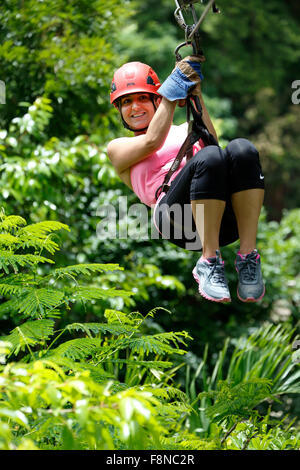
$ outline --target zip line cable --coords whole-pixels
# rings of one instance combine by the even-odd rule
[[[188,41],[191,41],[198,30],[200,26],[204,20],[208,13],[210,9],[213,5],[215,2],[215,0],[210,0],[197,23],[188,37]]]

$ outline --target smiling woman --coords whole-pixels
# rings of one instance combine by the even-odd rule
[[[138,134],[143,131],[142,129],[148,128],[149,124],[152,119],[157,108],[157,102],[160,102],[160,98],[156,97],[154,102],[154,98],[151,98],[149,93],[134,93],[121,98],[120,101],[120,111],[124,119],[128,124],[131,128],[135,129],[135,133]]]
[[[152,68],[147,65],[140,62],[131,62],[125,64],[115,72],[111,87],[111,103],[120,110],[121,99],[125,96],[127,97],[134,93],[146,93],[152,100],[155,110],[157,109],[157,104],[154,103],[154,98],[160,96],[157,91],[160,85],[160,83],[157,75]],[[135,128],[131,128],[127,122],[122,118],[124,126],[130,130],[135,131]],[[148,130],[146,126],[144,130]]]

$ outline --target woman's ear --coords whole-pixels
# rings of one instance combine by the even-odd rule
[[[160,96],[156,96],[155,99],[155,103],[157,107],[158,107],[162,100],[162,97]]]

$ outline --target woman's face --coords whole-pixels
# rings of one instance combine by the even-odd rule
[[[147,127],[150,123],[156,111],[150,96],[148,93],[132,93],[121,98],[121,109],[122,115],[127,124],[132,128],[138,130]]]

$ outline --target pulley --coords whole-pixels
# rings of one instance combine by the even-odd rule
[[[178,45],[175,50],[176,61],[181,60],[182,58],[178,51],[182,47],[190,45],[193,47],[193,53],[198,55],[202,55],[203,53],[201,48],[199,30],[200,26],[204,20],[211,8],[214,13],[219,13],[219,10],[216,5],[214,0],[209,0],[209,1],[199,19],[197,18],[197,14],[194,5],[196,3],[203,3],[203,1],[195,0],[175,0],[176,7],[177,7],[174,13],[175,18],[178,24],[185,32],[185,42]],[[185,20],[184,15],[188,10],[191,12],[193,19],[194,24],[190,25],[186,24]]]

